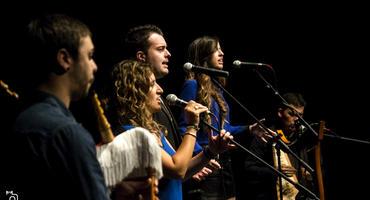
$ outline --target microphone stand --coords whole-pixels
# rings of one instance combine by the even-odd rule
[[[228,95],[245,111],[256,121],[258,125],[260,125],[262,129],[269,133],[273,135],[274,139],[282,146],[287,150],[303,165],[313,174],[314,170],[306,163],[297,156],[280,138],[277,134],[271,131],[259,120],[242,104],[232,95],[221,85],[218,81],[211,77],[212,82],[216,84],[220,89]],[[290,183],[294,185],[295,187],[303,190],[314,198],[319,200],[319,198],[313,193],[305,187],[298,183],[293,182],[293,181],[284,174],[277,170],[272,166],[257,156],[234,140],[231,140],[231,142],[245,151],[264,164],[269,168],[276,173],[281,177],[282,177]],[[206,122],[202,120],[201,122],[209,127],[213,130],[219,133],[220,131],[212,126]]]
[[[340,136],[338,135],[334,132],[329,129],[324,129],[324,130],[329,132],[333,134],[324,134],[325,137],[335,138],[338,139],[348,141],[359,143],[370,145],[370,141],[362,140],[351,138]]]
[[[292,180],[286,175],[281,172],[282,171],[277,170],[272,166],[262,159],[246,148],[239,143],[232,139],[230,139],[230,143],[231,142],[248,153],[253,157],[262,163],[275,173],[278,174],[279,178],[283,177],[284,179],[296,187],[296,188],[304,190],[305,192],[315,199],[320,200],[315,194],[299,183],[298,182],[296,183]],[[205,120],[201,120],[201,123],[207,126],[214,131],[219,134],[220,132],[220,130],[207,123]],[[281,186],[280,189],[282,188]]]

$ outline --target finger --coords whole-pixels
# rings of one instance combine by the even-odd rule
[[[230,132],[226,132],[223,136],[222,139],[225,141],[230,141],[228,140],[232,139],[231,133]]]
[[[218,165],[214,165],[208,166],[211,168],[209,169],[217,170],[221,169],[221,165],[217,164]]]
[[[212,170],[208,168],[205,167],[202,172],[206,175],[208,175],[212,173]]]
[[[232,136],[230,132],[229,131],[227,136],[224,137],[228,140],[232,140],[233,138],[233,134]]]
[[[198,175],[198,174],[194,175],[193,174],[192,178],[197,181],[200,181],[201,179]]]
[[[199,113],[207,112],[209,109],[207,107],[201,106],[197,106],[196,110],[195,108],[196,113],[201,114]]]
[[[221,138],[224,137],[225,134],[227,133],[225,129],[223,129],[219,132],[221,133],[219,134]]]
[[[220,163],[215,160],[216,159],[211,159],[209,164],[211,164],[209,165],[215,169],[220,169],[221,167]]]

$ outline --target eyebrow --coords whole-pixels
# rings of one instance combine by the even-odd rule
[[[288,113],[291,115],[298,115],[303,116],[303,113],[300,112],[296,110],[294,110],[290,108],[287,109],[289,109]]]

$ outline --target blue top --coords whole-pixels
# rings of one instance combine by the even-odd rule
[[[192,100],[196,101],[198,85],[197,81],[194,79],[190,79],[192,80],[186,80],[183,86],[182,90],[180,94],[180,98],[186,101],[188,101]],[[194,154],[197,154],[202,151],[202,146],[207,145],[208,143],[208,136],[206,132],[202,131],[202,128],[199,132],[198,130],[196,142],[194,150]],[[247,128],[247,126],[234,126],[230,124],[230,113],[228,108],[224,129],[229,132],[233,135],[238,134],[245,131]],[[211,101],[211,106],[210,111],[216,116],[211,116],[211,125],[216,128],[220,129],[218,121],[220,120],[213,117],[219,117],[220,111],[219,105],[217,103],[213,98]],[[182,111],[180,117],[179,124],[181,132],[181,133],[185,133],[186,125],[187,125],[184,116],[184,111]],[[226,101],[225,100],[227,108],[229,106],[228,105]],[[223,99],[224,98],[222,94],[221,94]]]
[[[71,113],[59,99],[49,94],[41,92],[38,92],[32,96],[25,109],[16,119],[13,130],[17,139],[14,147],[18,153],[17,160],[18,164],[12,169],[20,168],[18,172],[11,175],[19,176],[21,181],[17,183],[23,184],[24,188],[21,186],[15,188],[23,194],[25,199],[70,199],[99,200],[108,199],[108,194],[101,168],[96,156],[95,144],[89,132],[80,125],[75,119]]]
[[[182,200],[182,180],[180,179],[174,179],[162,178],[159,183],[159,198],[162,200]],[[171,146],[168,143],[163,133],[161,133],[161,136],[162,148],[171,156],[175,154],[175,152]],[[132,128],[134,128],[134,126],[130,125],[124,125],[122,127],[124,130],[128,130]]]

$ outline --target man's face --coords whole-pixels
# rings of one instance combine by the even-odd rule
[[[297,123],[299,118],[298,117],[297,115],[300,115],[302,118],[304,111],[304,107],[296,107],[290,104],[291,108],[280,108],[278,112],[278,115],[282,124],[284,133],[285,134],[289,135],[293,133],[297,132],[297,128],[296,123]]]
[[[85,37],[81,38],[79,50],[77,59],[73,61],[73,65],[70,70],[70,74],[72,83],[71,84],[73,89],[72,96],[72,100],[77,100],[83,97],[87,96],[89,90],[94,80],[94,74],[97,70],[97,66],[94,60],[93,61],[94,46],[90,36]]]
[[[165,76],[169,73],[169,69],[168,65],[169,59],[171,56],[170,52],[168,51],[166,42],[163,36],[156,33],[153,33],[148,39],[149,43],[149,46],[145,60],[145,62],[149,63],[153,66],[156,79],[159,79]]]

